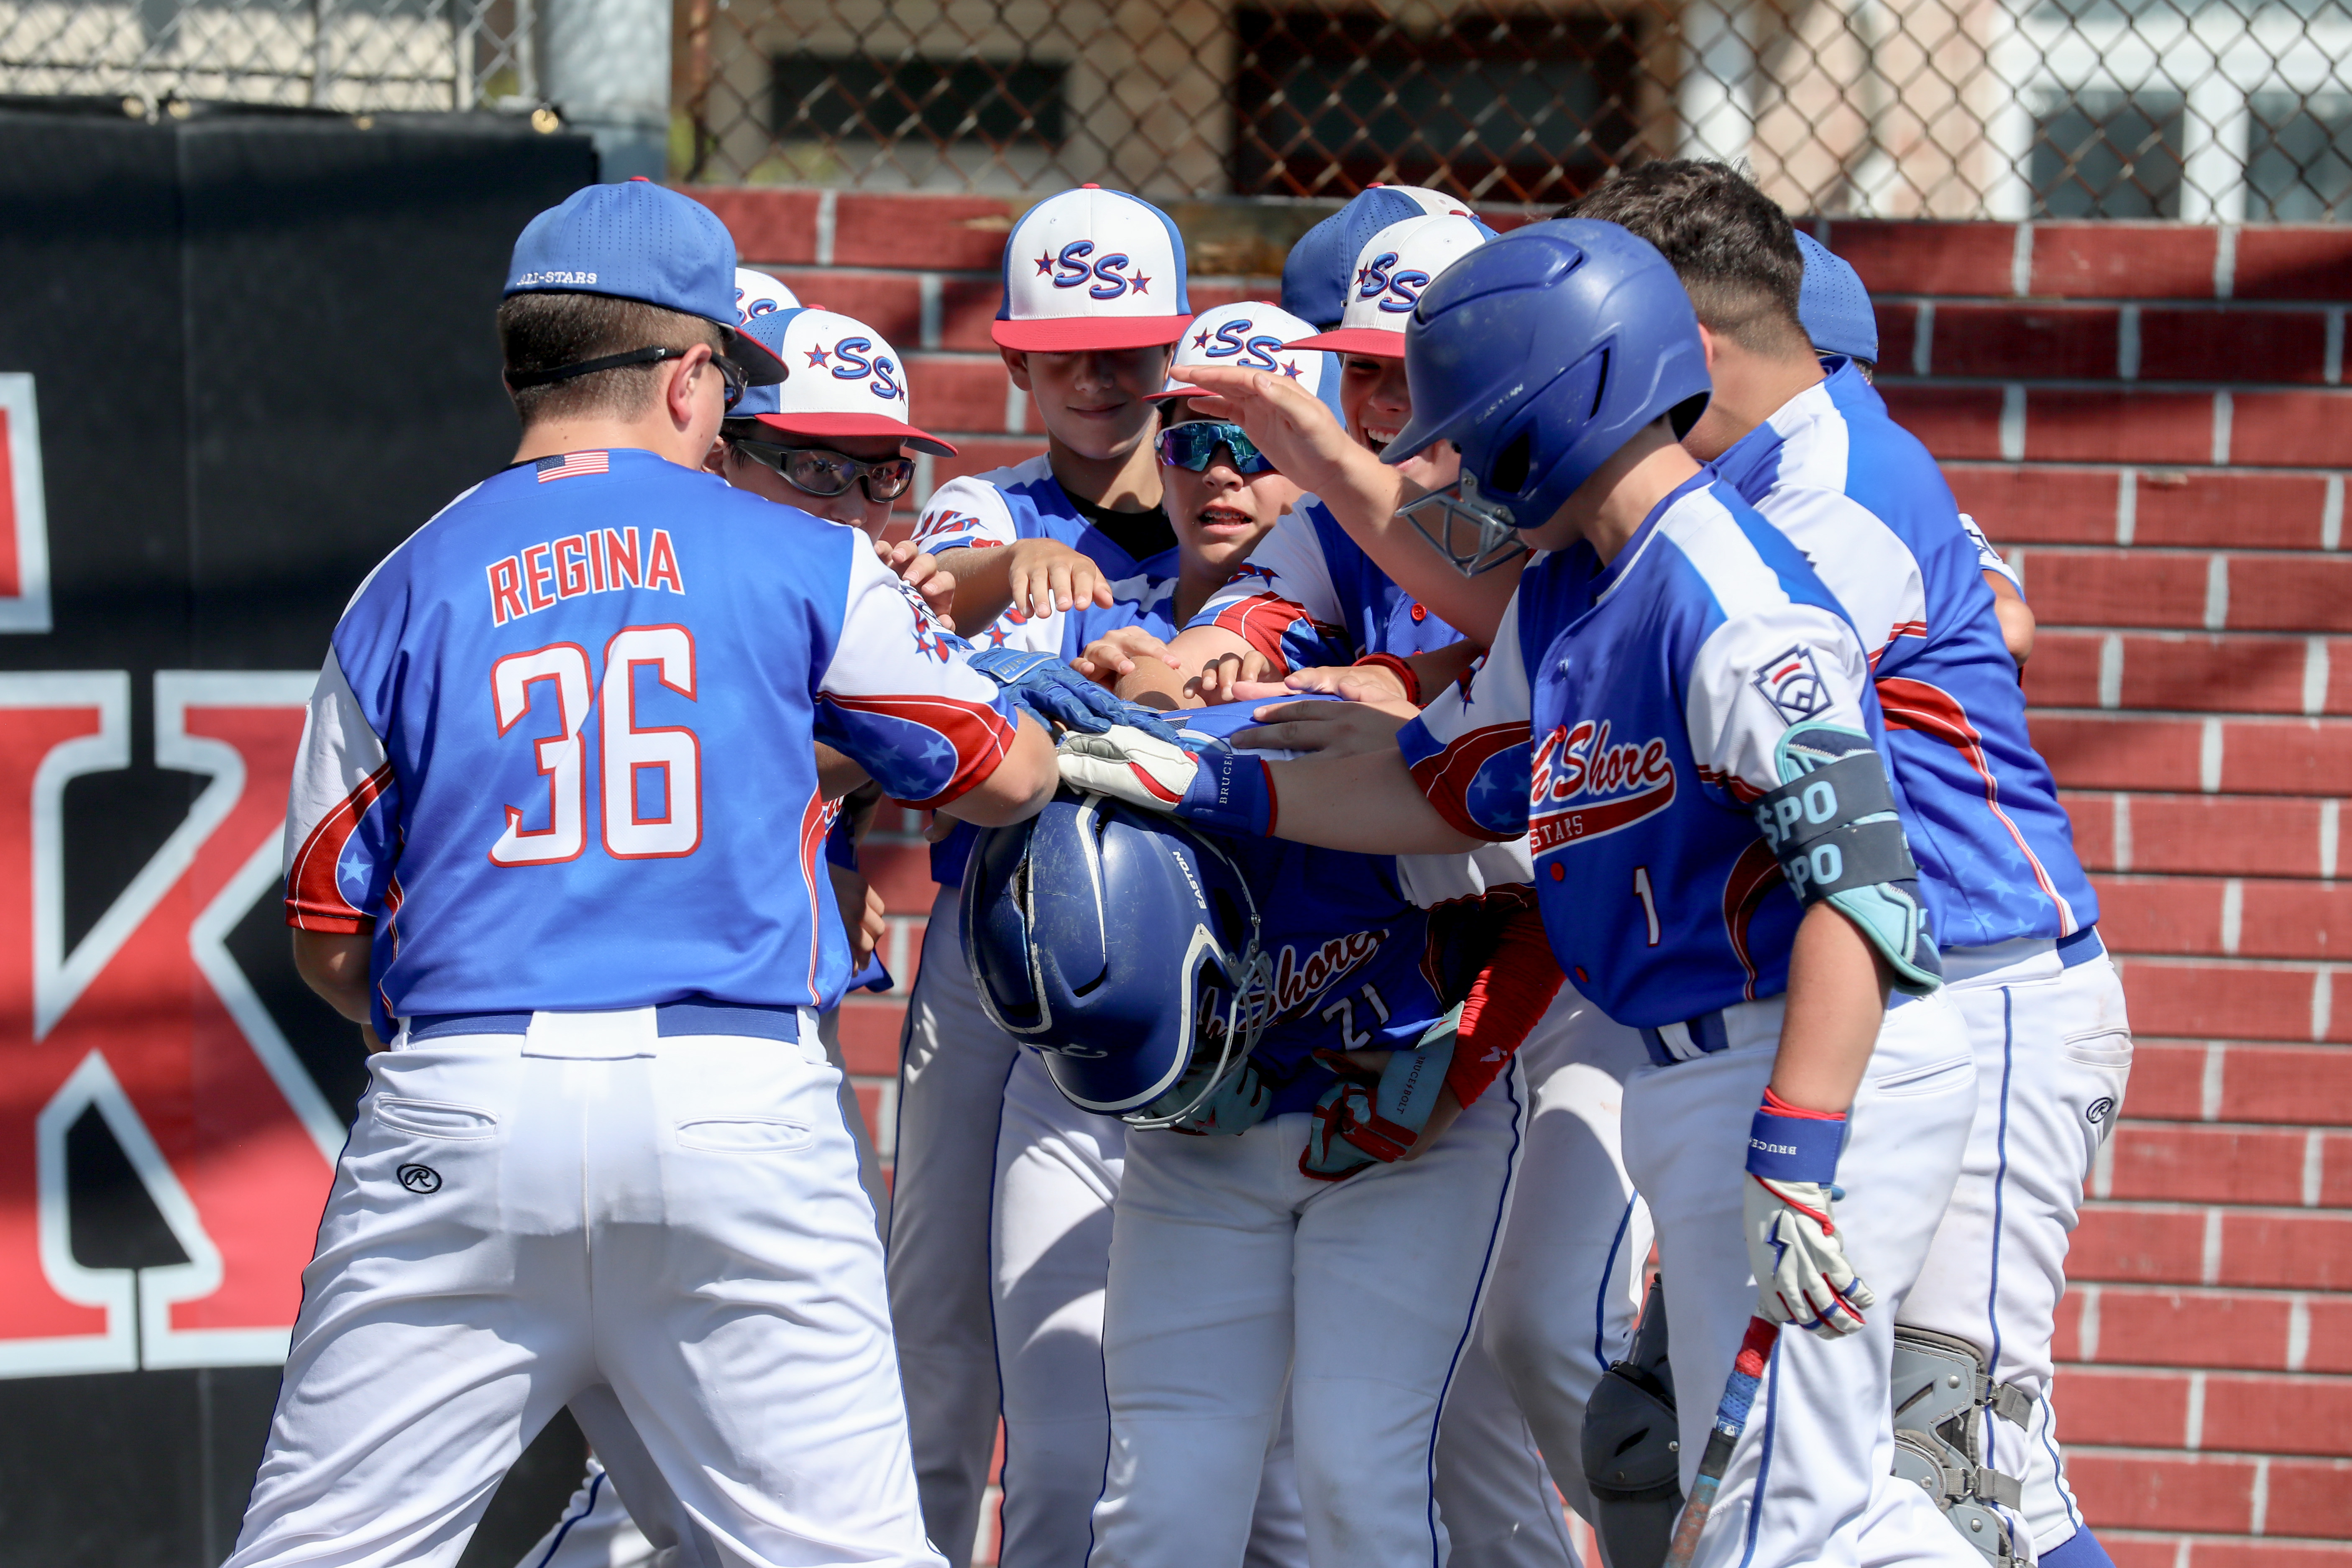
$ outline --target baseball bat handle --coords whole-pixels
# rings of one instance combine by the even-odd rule
[[[1678,1518],[1665,1561],[1667,1568],[1688,1568],[1694,1560],[1719,1487],[1750,1414],[1765,1366],[1778,1340],[1779,1325],[1760,1317],[1751,1317],[1722,1396],[1692,1490]]]

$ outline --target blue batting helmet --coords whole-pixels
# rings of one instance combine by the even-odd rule
[[[1671,265],[1650,244],[1613,223],[1570,218],[1523,226],[1464,255],[1425,289],[1408,325],[1404,357],[1415,413],[1383,457],[1400,463],[1441,440],[1452,441],[1463,454],[1459,488],[1412,504],[1406,513],[1466,575],[1503,563],[1522,548],[1512,531],[1543,527],[1577,489],[1645,425],[1670,414],[1679,436],[1704,408],[1710,384],[1693,308]],[[1473,525],[1475,549],[1458,549],[1453,537],[1457,520]]]
[[[981,833],[965,872],[961,898],[963,951],[987,1015],[1005,1033],[1039,1050],[1056,1088],[1077,1107],[1145,1127],[1170,1125],[1192,1110],[1244,1062],[1270,1015],[1271,967],[1259,947],[1257,910],[1241,871],[1225,851],[1178,821],[1098,796],[1062,793],[1030,821]]]
[[[1822,353],[1845,355],[1876,363],[1880,348],[1872,300],[1854,268],[1809,234],[1798,229],[1795,239],[1804,262],[1799,311],[1801,321],[1811,341]]]

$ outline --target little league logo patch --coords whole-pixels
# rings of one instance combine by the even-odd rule
[[[1793,725],[1816,717],[1832,707],[1832,700],[1810,648],[1796,645],[1766,663],[1752,679],[1751,684],[1788,724]]]

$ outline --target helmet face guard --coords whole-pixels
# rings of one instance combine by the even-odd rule
[[[1473,577],[1517,561],[1528,553],[1510,507],[1483,496],[1475,475],[1465,470],[1455,484],[1401,506],[1399,511],[1464,577]]]
[[[1254,919],[1250,942],[1239,956],[1226,953],[1205,927],[1197,928],[1181,969],[1189,1037],[1175,1083],[1139,1107],[1118,1113],[1122,1121],[1138,1129],[1162,1129],[1186,1121],[1244,1064],[1272,1016],[1273,973],[1271,960],[1257,945]],[[1213,965],[1228,985],[1223,1007],[1219,1007],[1217,987],[1198,985],[1204,971]],[[1207,1055],[1213,1045],[1218,1052],[1213,1061]]]

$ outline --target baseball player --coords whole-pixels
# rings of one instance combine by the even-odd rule
[[[1463,451],[1460,491],[1422,503],[1470,571],[1515,542],[1536,551],[1469,689],[1447,691],[1400,734],[1398,755],[1266,762],[1206,747],[1188,752],[1132,730],[1065,740],[1065,780],[1204,823],[1339,847],[1438,851],[1530,831],[1546,929],[1562,968],[1613,1019],[1641,1028],[1653,1062],[1626,1089],[1624,1160],[1655,1217],[1677,1388],[1721,1389],[1753,1315],[1784,1324],[1697,1553],[1700,1563],[1978,1562],[1916,1486],[1895,1482],[1888,1373],[1893,1324],[1958,1173],[1973,1110],[1975,1066],[1956,1006],[1941,994],[1862,639],[1801,553],[1676,443],[1706,405],[1706,355],[1687,297],[1657,252],[1612,224],[1532,225],[1480,248],[1431,285],[1407,333],[1417,413],[1395,447],[1453,440]],[[1364,484],[1315,462],[1338,446],[1292,438],[1295,419],[1231,396],[1208,410],[1256,415],[1251,437],[1318,483]],[[1681,1479],[1694,1479],[1713,1414],[1696,1397],[1681,1410]]]
[[[1874,384],[1879,342],[1874,308],[1867,291],[1853,267],[1801,229],[1793,236],[1802,259],[1802,278],[1798,306],[1799,321],[1821,356],[1847,358],[1864,381]],[[1958,519],[1979,550],[1979,563],[1994,601],[2005,645],[2021,669],[2031,654],[2036,622],[2023,597],[2021,578],[1991,545],[1971,518],[1963,512]]]
[[[608,1388],[618,1428],[583,1411],[607,1463],[633,1439],[722,1560],[777,1565],[824,1558],[926,1565],[873,1224],[814,1025],[848,975],[848,947],[816,863],[824,809],[813,759],[820,737],[901,797],[997,823],[1034,812],[1054,788],[1049,740],[1012,693],[975,670],[860,538],[733,489],[698,468],[742,383],[782,379],[786,368],[735,331],[732,242],[706,208],[647,183],[591,186],[532,221],[517,245],[499,331],[524,434],[514,464],[462,495],[376,568],[343,614],[312,702],[289,810],[287,895],[299,968],[337,1007],[386,1039],[330,1196],[273,1425],[233,1563],[455,1563],[501,1473],[556,1407]]]
[[[1802,252],[1780,208],[1733,169],[1685,162],[1647,165],[1579,205],[1659,242],[1696,302],[1717,395],[1689,447],[1809,556],[1863,634],[1887,721],[1889,759],[1911,808],[1912,839],[1949,988],[1975,1048],[1981,1104],[1953,1203],[1899,1322],[1974,1349],[1963,1381],[1986,1384],[1972,1439],[1944,1458],[1956,1480],[1938,1489],[1962,1532],[1995,1557],[2032,1553],[2067,1568],[2106,1562],[2064,1482],[2050,1394],[2052,1334],[2067,1247],[2094,1158],[2123,1095],[2133,1047],[2119,979],[2096,933],[2097,900],[2075,854],[2053,776],[2028,737],[2023,700],[1979,555],[1935,462],[1847,362],[1818,359],[1796,315]]]
[[[1465,1338],[1507,1192],[1521,1100],[1507,1059],[1558,983],[1549,963],[1488,963],[1456,1039],[1423,1040],[1494,947],[1497,911],[1432,896],[1433,869],[1447,893],[1475,893],[1461,857],[1402,870],[1388,860],[1239,843],[1198,864],[1228,952],[1262,952],[1265,970],[1241,1008],[1264,1025],[1248,1049],[1175,1081],[1191,1052],[1174,1051],[1160,1083],[1122,1099],[1142,1125],[1233,1137],[1133,1131],[1117,1201],[1104,1341],[1114,1436],[1091,1561],[1097,1563],[1236,1562],[1249,1521],[1247,1486],[1279,1418],[1287,1372],[1310,1563],[1444,1561],[1446,1538],[1430,1481],[1441,1401]],[[1155,1037],[1178,1036],[1193,1012],[1176,989],[1219,1009],[1224,994],[1177,975],[1201,950],[1168,917],[1164,896],[1180,887],[1104,838],[1097,875],[1045,845],[1073,828],[1048,816],[1017,869],[1002,845],[983,844],[968,873],[966,913],[975,965],[998,1017],[1023,1029],[1021,996],[1040,984],[1025,1026],[1043,1051],[1020,1066],[1099,1111],[1123,1108],[1084,1086],[1133,1070],[1134,1019],[1153,1018]],[[1025,886],[1065,885],[1081,912],[1097,901],[1122,932],[1111,969],[1006,922]],[[1187,714],[1192,745],[1250,721],[1245,707]],[[1315,1051],[1348,1053],[1335,1072]],[[1080,822],[1097,806],[1056,805]]]

